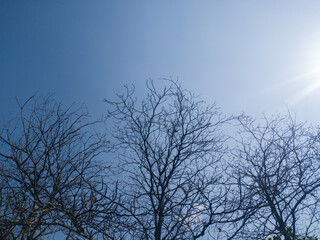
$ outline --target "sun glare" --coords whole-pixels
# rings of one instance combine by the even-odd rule
[[[314,92],[320,88],[320,69],[318,68],[300,75],[290,80],[282,82],[270,88],[269,91],[272,91],[277,89],[283,91],[281,90],[290,89],[296,89],[294,90],[288,90],[294,92],[288,102],[289,107],[293,107],[303,100],[309,96],[316,93]]]
[[[283,83],[282,87],[289,87],[296,90],[288,104],[292,107],[299,103],[303,100],[310,96],[314,96],[316,91],[320,88],[320,44],[319,46],[320,35],[314,34],[314,33],[304,37],[304,44],[301,45],[300,52],[300,57],[296,60],[300,62],[301,69],[309,69],[302,74],[291,80]]]
[[[313,79],[311,83],[310,83],[304,88],[296,94],[290,104],[292,106],[294,106],[302,100],[311,94],[320,87],[320,77],[318,76],[317,77]],[[318,75],[320,74],[316,74]]]

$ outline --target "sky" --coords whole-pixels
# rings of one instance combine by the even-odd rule
[[[152,78],[159,85],[163,84],[163,78],[178,79],[184,88],[194,91],[209,103],[216,102],[226,114],[238,114],[244,112],[254,117],[259,117],[264,113],[268,115],[292,112],[302,121],[308,121],[314,124],[320,124],[320,1],[272,0],[265,1],[249,0],[202,1],[178,0],[171,1],[135,0],[92,0],[60,0],[50,1],[0,0],[0,119],[6,119],[16,111],[15,96],[23,101],[34,94],[43,95],[54,93],[56,98],[67,104],[76,103],[87,105],[93,115],[105,114],[106,108],[103,98],[115,99],[116,93],[121,93],[125,84],[135,84],[138,96],[145,94],[145,81]]]
[[[216,102],[226,114],[239,114],[243,112],[259,119],[263,113],[268,115],[294,113],[300,121],[308,121],[316,125],[320,124],[320,0],[281,0],[160,0],[53,0],[0,0],[0,120],[8,119],[17,112],[15,96],[22,102],[34,94],[43,95],[54,93],[56,98],[68,105],[72,103],[87,105],[92,115],[99,116],[107,111],[103,98],[115,99],[116,93],[123,93],[125,84],[136,86],[137,94],[144,96],[146,79],[153,79],[158,85],[163,85],[163,78],[178,79],[184,88],[194,91],[209,103]]]

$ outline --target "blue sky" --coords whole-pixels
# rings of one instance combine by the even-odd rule
[[[320,121],[320,114],[318,110],[320,95],[320,1],[262,1],[236,0],[216,1],[190,1],[186,0],[164,1],[141,1],[137,0],[97,1],[71,0],[37,1],[1,0],[0,8],[0,118],[5,118],[13,112],[16,96],[23,100],[36,93],[40,95],[54,92],[56,97],[66,103],[85,103],[93,114],[102,114],[106,108],[102,98],[113,98],[117,92],[122,92],[124,84],[135,84],[139,94],[143,93],[146,79],[150,78],[157,82],[161,82],[161,78],[178,78],[185,88],[193,90],[208,102],[216,101],[224,112],[237,114],[243,111],[258,118],[262,112],[269,114],[285,113],[289,110],[295,112],[299,120],[308,120],[317,125]]]

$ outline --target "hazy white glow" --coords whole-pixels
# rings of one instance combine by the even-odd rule
[[[315,92],[320,86],[320,67],[319,69],[320,63],[320,45],[318,44],[319,36],[312,35],[305,39],[306,43],[304,47],[304,52],[305,58],[304,56],[306,66],[310,66],[311,70],[313,68],[314,70],[301,75],[291,81],[288,82],[284,85],[288,85],[292,83],[299,83],[301,89],[295,94],[289,104],[292,107],[301,101]]]
[[[283,88],[297,84],[303,82],[310,82],[310,79],[314,78],[314,76],[319,76],[318,78],[320,79],[320,75],[319,75],[320,71],[319,69],[315,69],[313,70],[308,72],[297,76],[297,77],[294,78],[286,81],[283,81],[278,84],[272,86],[263,90],[265,92],[271,92],[277,90],[283,90]],[[312,86],[314,82],[315,81],[312,81]]]
[[[296,104],[309,95],[313,92],[320,87],[320,79],[318,78],[308,85],[295,95],[291,103],[292,106],[296,105]]]
[[[311,94],[320,87],[320,70],[319,68],[300,75],[294,78],[287,81],[282,82],[268,89],[265,90],[270,91],[272,91],[277,89],[282,91],[292,87],[296,88],[299,86],[303,86],[304,84],[304,87],[300,87],[300,90],[296,91],[296,92],[288,103],[289,107],[293,107],[302,100],[309,96]]]
[[[276,86],[274,86],[278,88],[280,87],[284,87],[290,84],[291,84],[305,80],[305,79],[310,77],[319,72],[319,69],[315,69],[311,71],[300,75],[290,80],[283,82]]]

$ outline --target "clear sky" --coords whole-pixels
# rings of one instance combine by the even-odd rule
[[[309,120],[316,124],[320,123],[320,1],[238,0],[197,1],[179,0],[170,1],[108,0],[60,0],[50,1],[0,0],[0,117],[5,118],[12,111],[16,96],[23,100],[35,93],[40,94],[55,93],[57,98],[67,102],[85,103],[94,114],[104,113],[105,106],[102,102],[102,98],[113,98],[116,92],[121,92],[124,84],[135,84],[139,93],[143,92],[146,79],[178,78],[185,88],[193,90],[209,102],[217,101],[225,113],[239,113],[243,111],[257,117],[263,112],[270,114],[285,112],[289,109],[297,114],[298,119]]]

